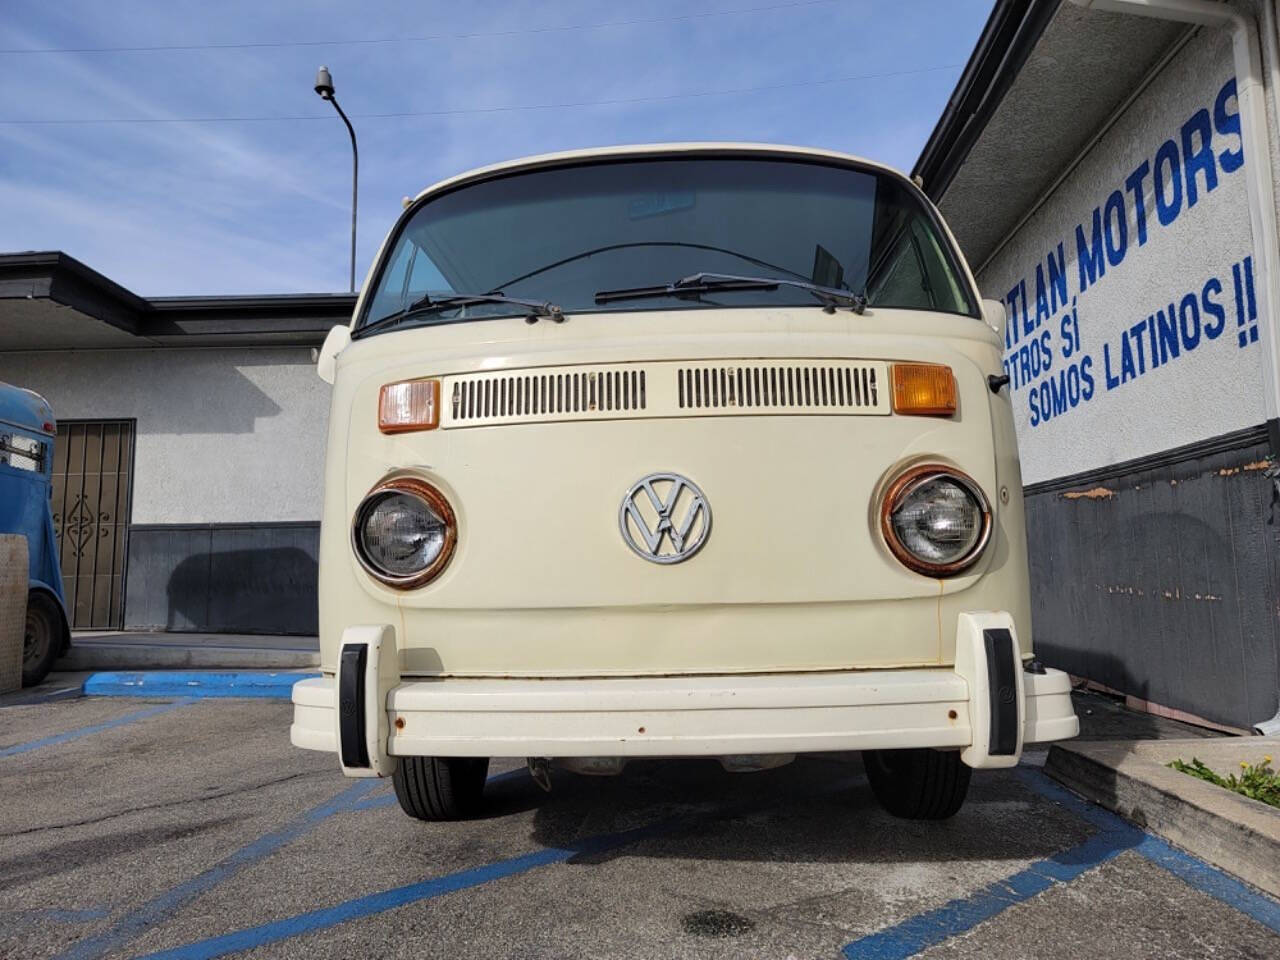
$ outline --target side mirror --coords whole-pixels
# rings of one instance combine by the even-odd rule
[[[1002,345],[1005,339],[1007,320],[1007,313],[1004,303],[998,300],[984,299],[981,304],[982,319],[997,335]]]
[[[348,326],[339,323],[330,329],[322,346],[319,350],[316,360],[317,374],[324,382],[333,385],[336,375],[336,360],[338,356],[351,342],[350,330]]]

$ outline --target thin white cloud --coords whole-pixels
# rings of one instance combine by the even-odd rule
[[[982,22],[991,0],[914,0],[900,5],[853,0],[788,13],[383,48],[354,47],[27,58],[7,79],[10,96],[0,115],[41,117],[326,114],[309,86],[319,60],[330,63],[346,110],[363,113],[667,95],[692,90],[766,85],[831,75],[833,63],[815,53],[833,36],[857,38],[857,70],[866,72],[963,59]],[[335,115],[325,122],[232,125],[142,124],[128,126],[0,127],[0,249],[62,248],[142,294],[343,289],[346,281],[350,156],[345,130]],[[557,149],[628,142],[719,138],[779,141],[831,147],[910,166],[955,78],[939,76],[643,104],[382,121],[357,121],[361,150],[359,275],[399,211],[399,200],[435,180],[483,163]],[[528,0],[431,6],[408,0],[371,4],[226,0],[219,4],[70,0],[54,5],[30,1],[7,5],[0,40],[6,47],[325,38],[473,31],[608,20],[613,8],[585,0],[548,5]],[[685,12],[684,0],[636,0],[628,16],[661,16]]]

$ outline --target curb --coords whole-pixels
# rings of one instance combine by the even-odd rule
[[[81,688],[84,696],[155,698],[174,697],[187,699],[217,698],[291,699],[293,685],[301,680],[321,676],[313,672],[215,672],[146,671],[142,672],[98,672],[86,678]]]
[[[1043,771],[1075,792],[1178,845],[1195,856],[1275,896],[1280,896],[1280,810],[1164,766],[1171,760],[1199,755],[1209,763],[1206,753],[1245,749],[1260,753],[1260,738],[1227,738],[1223,740],[1118,741],[1053,744]],[[1221,744],[1217,751],[1209,744]]]
[[[278,650],[255,648],[184,646],[165,644],[73,643],[69,653],[55,663],[54,670],[66,672],[105,670],[209,669],[228,670],[293,670],[317,668],[319,664],[319,651]]]

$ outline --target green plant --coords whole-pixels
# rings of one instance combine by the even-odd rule
[[[1280,775],[1270,767],[1272,757],[1264,756],[1260,764],[1252,765],[1246,762],[1241,762],[1242,771],[1238,778],[1235,774],[1224,777],[1212,770],[1194,756],[1190,764],[1178,759],[1168,764],[1171,768],[1276,807],[1280,808]]]

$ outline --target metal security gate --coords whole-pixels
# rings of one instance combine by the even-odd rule
[[[58,423],[52,483],[52,510],[66,601],[73,629],[120,629],[123,619],[125,554],[130,507],[134,441],[134,421],[67,421]]]

